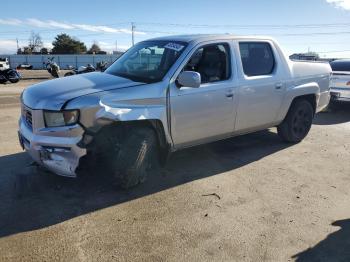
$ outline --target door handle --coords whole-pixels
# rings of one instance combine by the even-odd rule
[[[232,90],[229,90],[228,92],[227,90],[226,97],[231,98],[235,95],[234,94]]]
[[[275,89],[278,90],[282,89],[283,85],[283,83],[278,83],[275,85]]]

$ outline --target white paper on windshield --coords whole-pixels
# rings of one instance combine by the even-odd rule
[[[163,47],[174,50],[178,52],[182,50],[184,47],[183,45],[176,43],[171,43],[171,42],[167,44]]]

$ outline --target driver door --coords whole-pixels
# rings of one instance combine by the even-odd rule
[[[191,88],[184,86],[181,87],[174,82],[170,87],[171,133],[175,147],[179,148],[207,142],[211,140],[215,140],[221,137],[228,136],[233,133],[235,120],[235,98],[234,94],[236,90],[232,75],[231,46],[229,42],[221,42],[200,46],[193,52],[188,61],[182,70],[187,71],[195,71],[201,74],[202,81],[199,88]]]

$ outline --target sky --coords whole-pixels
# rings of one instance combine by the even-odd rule
[[[90,1],[72,0],[44,1],[40,0],[32,1],[17,1],[15,6],[13,0],[2,0],[0,16],[0,54],[10,54],[16,52],[17,45],[16,38],[20,47],[26,46],[31,32],[39,33],[46,47],[52,47],[52,42],[57,34],[66,33],[77,38],[89,47],[94,41],[98,42],[102,49],[110,52],[114,50],[125,50],[131,46],[131,23],[135,24],[135,42],[166,35],[202,33],[229,33],[239,35],[264,35],[273,37],[279,42],[287,54],[311,51],[318,52],[321,57],[327,57],[350,58],[350,0],[295,0],[291,1],[271,0],[191,0],[164,1],[160,0],[108,0]]]

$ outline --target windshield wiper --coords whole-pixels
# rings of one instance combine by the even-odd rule
[[[144,77],[136,76],[137,75],[132,75],[124,73],[115,73],[114,75],[121,77],[126,78],[135,82],[149,83],[158,82],[156,81],[155,80]]]

